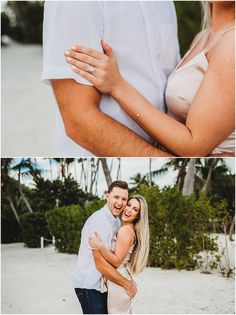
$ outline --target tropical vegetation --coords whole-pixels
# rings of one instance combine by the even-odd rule
[[[175,158],[166,159],[166,163],[158,169],[153,169],[153,159],[149,159],[149,171],[142,176],[139,172],[130,178],[131,194],[139,193],[146,198],[149,208],[150,232],[150,246],[149,265],[165,268],[190,269],[200,267],[206,272],[222,263],[218,254],[217,241],[214,233],[223,233],[232,237],[234,229],[234,176],[230,171],[224,159],[193,158],[189,159]],[[99,174],[99,170],[103,172],[108,186],[112,180],[119,178],[122,169],[121,158],[117,160],[116,178],[112,178],[111,167],[114,159],[97,158],[85,159],[45,159],[48,163],[48,168],[40,166],[36,159],[24,158],[18,159],[4,158],[1,165],[2,175],[2,243],[22,241],[29,247],[40,247],[40,236],[48,240],[54,236],[56,241],[55,245],[59,252],[77,253],[79,246],[82,227],[89,216],[104,205],[105,201],[96,195]],[[176,179],[174,185],[161,188],[156,183],[163,175],[176,172]],[[56,180],[52,175],[52,163],[57,164],[58,174]],[[33,184],[30,188],[21,182],[26,178],[31,178]],[[232,273],[232,269],[221,265],[222,270],[226,275]],[[213,261],[206,262],[209,255],[214,256]],[[80,167],[80,175],[76,166],[76,162]],[[206,253],[204,258],[200,253]]]

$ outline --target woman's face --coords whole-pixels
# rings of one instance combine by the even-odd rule
[[[128,201],[126,206],[123,211],[122,216],[122,221],[131,223],[139,216],[140,210],[140,204],[138,200],[133,198]]]

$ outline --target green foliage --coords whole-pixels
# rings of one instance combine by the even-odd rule
[[[9,17],[8,16],[5,12],[1,12],[1,34],[4,35],[10,35],[11,30],[10,21]]]
[[[19,242],[22,242],[22,239],[21,230],[17,222],[13,216],[9,217],[2,216],[1,219],[1,243],[3,244]]]
[[[43,1],[8,1],[7,5],[9,10],[10,10],[13,17],[9,27],[8,21],[5,18],[3,22],[4,27],[4,31],[7,30],[9,36],[16,40],[20,42],[29,43],[42,43],[42,35],[43,13]],[[2,29],[2,34],[4,34],[3,31]]]
[[[7,183],[2,181],[1,209],[1,242],[4,243],[18,242],[22,241],[22,237],[21,232],[22,232],[17,222],[10,206],[9,200],[9,196],[10,196],[18,214],[20,215],[28,211],[25,204],[22,200],[19,190],[19,182],[14,179],[9,177]],[[21,184],[21,188],[26,197],[31,197],[32,193],[31,189]]]
[[[100,209],[104,206],[106,202],[105,200],[101,200],[97,198],[98,199],[96,199],[86,202],[85,207],[85,212],[86,217],[89,217],[91,214]]]
[[[47,223],[44,214],[40,212],[36,212],[32,214],[30,213],[24,213],[22,216],[21,214],[22,232],[23,240],[26,245],[27,246],[31,248],[40,247],[40,237],[42,236],[47,239],[50,238],[50,234],[47,227]]]
[[[201,10],[199,1],[174,1],[176,9],[178,24],[178,33],[181,53],[182,57],[189,48],[192,41],[196,34],[200,31],[201,21]]]
[[[78,205],[74,205],[52,209],[46,213],[46,218],[48,223],[48,227],[51,233],[56,239],[56,247],[60,252],[73,253],[77,253],[79,248],[81,233],[84,224],[88,217],[95,211],[100,209],[105,203],[105,201],[97,199],[93,199],[95,200],[87,202],[84,209]]]
[[[174,268],[191,270],[197,266],[197,254],[202,250],[208,249],[213,251],[217,249],[216,243],[209,235],[209,228],[211,227],[214,214],[214,210],[207,199],[203,195],[199,200],[195,200],[193,196],[189,197],[184,197],[181,192],[175,188],[166,188],[161,191],[156,186],[148,187],[144,185],[139,192],[146,198],[149,208],[150,242],[150,246],[149,265],[169,269]],[[203,247],[204,240],[204,249]]]
[[[210,197],[214,205],[215,203],[216,205],[224,199],[227,203],[227,211],[229,214],[231,218],[233,218],[235,214],[235,175],[227,174],[216,174],[212,181],[211,193]]]
[[[39,178],[35,179],[36,186],[34,190],[35,193],[32,199],[32,203],[37,211],[46,211],[55,207],[56,203],[59,206],[64,206],[74,204],[78,204],[84,206],[85,202],[95,197],[90,194],[86,193],[81,189],[79,188],[79,184],[74,179],[69,176],[62,181],[58,179],[51,181],[42,179],[44,178]]]

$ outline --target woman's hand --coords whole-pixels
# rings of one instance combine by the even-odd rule
[[[90,238],[89,236],[89,244],[93,249],[97,249],[98,251],[103,245],[103,244],[102,240],[100,236],[96,231]]]
[[[111,47],[102,40],[101,39],[101,43],[104,53],[101,53],[91,48],[86,47],[79,45],[75,45],[65,52],[66,59],[69,64],[71,64],[73,71],[93,84],[100,92],[105,93],[112,95],[117,88],[118,90],[122,83],[123,79],[119,71],[119,68],[114,54]]]

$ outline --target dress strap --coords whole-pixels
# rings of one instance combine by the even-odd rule
[[[206,30],[202,30],[201,32],[197,34],[195,39],[193,41],[189,49],[185,54],[176,67],[177,70],[180,67],[187,57],[191,52],[197,45],[203,37],[205,34],[206,36]]]
[[[234,26],[229,27],[223,30],[215,39],[215,41],[214,39],[212,43],[211,43],[204,49],[205,53],[208,53],[220,40],[224,34],[234,28],[235,28],[235,24]]]

